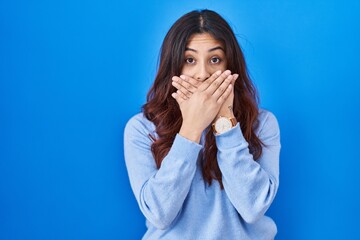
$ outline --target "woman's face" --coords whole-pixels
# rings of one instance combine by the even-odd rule
[[[197,80],[201,81],[205,80],[218,70],[225,71],[227,64],[223,44],[213,38],[210,34],[206,33],[200,34],[194,34],[189,40],[184,53],[185,57],[185,62],[182,69],[181,74],[189,76]]]

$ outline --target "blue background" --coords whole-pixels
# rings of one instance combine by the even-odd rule
[[[127,120],[139,111],[155,75],[160,45],[169,27],[183,14],[194,9],[207,8],[217,11],[230,22],[243,48],[251,75],[261,95],[261,106],[271,110],[280,122],[282,141],[280,190],[268,214],[278,223],[278,239],[360,239],[358,230],[360,167],[359,149],[360,117],[359,109],[360,1],[222,1],[218,0],[146,1],[119,2],[114,0],[102,1],[40,1],[0,0],[0,225],[0,239],[140,239],[145,230],[144,220],[130,188],[123,157],[123,129]]]

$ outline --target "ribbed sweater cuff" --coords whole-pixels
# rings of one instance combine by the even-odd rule
[[[176,158],[177,157],[184,156],[185,154],[185,159],[197,159],[199,153],[203,146],[195,142],[193,142],[185,138],[178,134],[177,134],[174,140],[173,145],[169,153],[172,156]]]
[[[239,122],[237,123],[235,127],[234,127],[228,131],[218,135],[215,135],[216,140],[216,144],[219,150],[224,149],[229,149],[240,145],[244,143],[247,143],[242,133]]]

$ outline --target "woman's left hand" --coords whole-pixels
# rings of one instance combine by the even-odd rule
[[[193,93],[197,91],[197,88],[202,82],[195,79],[189,76],[183,75],[179,77],[175,76],[171,79],[173,80],[172,84],[177,90],[177,94],[181,97],[180,102],[185,101],[191,97]],[[217,113],[217,117],[220,116],[233,117],[233,108],[234,94],[234,90],[232,90],[232,92],[224,103],[220,109],[218,115]],[[234,79],[233,80],[232,84],[233,86],[239,75],[237,74],[233,74]]]

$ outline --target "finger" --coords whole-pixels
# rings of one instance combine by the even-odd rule
[[[197,89],[200,85],[201,85],[202,81],[200,81],[186,75],[181,75],[180,78],[185,81],[191,85],[195,88]]]
[[[234,79],[233,81],[235,82],[239,77],[239,74],[236,73],[233,75]]]
[[[176,81],[172,81],[172,85],[179,91],[181,91],[188,99],[192,94],[192,92],[191,92],[187,89],[177,82]]]
[[[222,74],[214,81],[212,83],[206,90],[210,95],[213,95],[217,89],[221,86],[224,81],[227,80],[227,81],[227,85],[225,87],[231,83],[228,81],[230,77],[230,82],[232,79],[232,75],[229,75],[232,73],[228,70],[227,70]]]
[[[185,75],[181,75],[180,78],[181,84],[185,87],[190,91],[194,93],[196,91],[197,91],[198,86],[200,82],[190,77]]]
[[[221,72],[219,69],[218,71],[217,71],[208,78],[208,79],[201,83],[201,84],[198,88],[199,91],[203,91],[207,89],[213,82],[214,81],[220,76]]]
[[[231,84],[229,85],[228,85],[226,89],[223,93],[217,100],[217,101],[221,106],[224,103],[232,92],[233,90],[233,85]]]
[[[188,100],[189,98],[183,93],[179,90],[178,89],[176,93],[184,100]]]
[[[235,74],[234,73],[233,78],[232,84],[234,84],[237,79],[238,79],[239,75],[240,74]]]
[[[217,99],[226,91],[228,86],[231,84],[232,84],[233,78],[232,74],[231,76],[230,74],[220,85],[215,91],[213,94],[213,96],[216,100]]]
[[[173,82],[177,83],[178,84],[183,88],[184,88],[188,91],[192,93],[194,93],[197,89],[198,88],[194,86],[182,78],[185,75],[183,75],[179,77],[175,76],[172,78]]]
[[[186,100],[184,100],[184,99],[179,96],[176,92],[175,92],[170,95],[176,100],[179,105]]]

